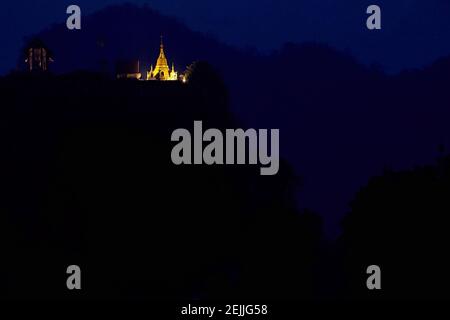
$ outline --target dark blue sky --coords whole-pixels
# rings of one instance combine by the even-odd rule
[[[349,1],[335,0],[230,0],[223,1],[198,0],[129,0],[128,3],[147,4],[163,13],[176,16],[193,29],[212,34],[225,42],[244,47],[254,47],[263,51],[276,49],[284,42],[318,41],[328,43],[340,49],[348,51],[365,63],[378,62],[389,71],[397,71],[405,68],[420,67],[431,62],[439,57],[450,54],[450,0],[370,0],[353,0]],[[111,4],[126,2],[122,0],[80,0],[76,1],[46,0],[16,0],[2,2],[0,12],[2,48],[0,52],[0,74],[5,73],[16,65],[19,50],[23,37],[39,31],[54,23],[64,22],[66,18],[65,9],[70,4],[77,4],[82,8],[83,14],[88,14]],[[383,9],[383,30],[371,32],[365,28],[366,9],[369,4],[379,4]]]

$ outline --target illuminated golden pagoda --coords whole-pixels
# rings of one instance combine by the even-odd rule
[[[178,73],[175,71],[173,63],[170,70],[167,59],[165,55],[163,41],[161,36],[160,52],[154,69],[152,64],[150,71],[147,72],[147,80],[173,81],[178,80]]]

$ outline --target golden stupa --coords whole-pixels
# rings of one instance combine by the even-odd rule
[[[169,68],[168,61],[165,55],[163,41],[161,36],[160,52],[154,69],[152,64],[150,71],[147,72],[147,80],[173,81],[178,80],[178,73],[175,71],[173,63],[171,69]]]

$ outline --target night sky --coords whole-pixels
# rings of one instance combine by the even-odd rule
[[[330,0],[233,0],[221,1],[199,0],[156,0],[152,1],[138,0],[128,2],[139,4],[147,4],[165,14],[175,16],[193,29],[211,34],[225,42],[245,48],[254,48],[263,52],[275,50],[285,42],[317,41],[326,43],[352,54],[365,63],[379,63],[389,72],[397,72],[406,68],[419,68],[442,56],[450,55],[450,0],[402,0],[392,1],[380,0],[374,1],[356,0],[352,1]],[[36,1],[26,0],[2,1],[0,14],[2,49],[0,53],[0,74],[4,74],[15,67],[24,36],[39,32],[52,24],[64,22],[67,16],[65,12],[68,5],[75,4],[80,6],[83,14],[88,14],[111,4],[123,3],[123,0],[88,0],[68,1],[44,0]],[[369,4],[381,5],[383,30],[370,33],[365,27],[366,9]]]

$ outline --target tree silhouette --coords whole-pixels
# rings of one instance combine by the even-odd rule
[[[349,282],[348,293],[350,297],[384,299],[449,298],[448,291],[449,279],[445,276],[450,266],[447,251],[447,245],[450,239],[447,232],[449,225],[448,220],[450,188],[450,158],[434,166],[418,167],[413,170],[396,172],[391,171],[385,172],[382,176],[371,179],[368,185],[358,193],[352,204],[352,209],[344,221],[344,232],[341,240],[344,249],[346,270]],[[365,286],[366,268],[371,264],[379,265],[382,271],[382,290],[378,292],[369,292]]]

